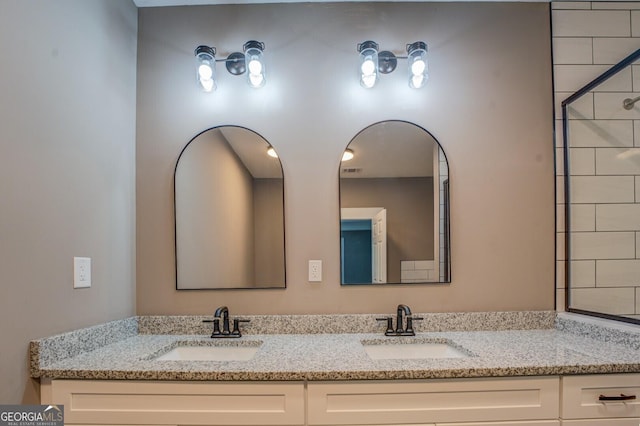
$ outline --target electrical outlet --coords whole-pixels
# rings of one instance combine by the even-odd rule
[[[74,257],[74,288],[86,288],[91,287],[91,258],[85,257]]]
[[[322,260],[309,260],[308,279],[309,282],[322,282]]]

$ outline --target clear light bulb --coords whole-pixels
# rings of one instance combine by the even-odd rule
[[[261,87],[264,83],[264,78],[262,74],[252,74],[250,73],[248,79],[249,77],[249,82],[252,87],[257,88]]]
[[[202,45],[196,48],[195,51],[197,70],[197,80],[201,87],[206,92],[210,92],[216,89],[215,80],[215,48]]]
[[[365,41],[357,46],[357,49],[360,55],[360,84],[365,88],[371,88],[375,86],[378,78],[378,44],[372,41]]]
[[[253,57],[249,60],[248,66],[249,72],[252,74],[260,74],[262,71],[262,64],[257,58]]]
[[[213,79],[210,79],[206,80],[200,80],[200,83],[202,87],[205,92],[209,92],[213,91],[214,87],[214,81]]]
[[[361,83],[363,87],[367,88],[371,88],[375,85],[376,81],[376,75],[374,74],[375,75],[364,76],[364,74],[361,78]]]
[[[423,74],[426,68],[426,66],[425,62],[420,59],[417,59],[412,63],[411,67],[411,71],[415,77],[417,75]]]
[[[421,74],[417,75],[415,75],[411,77],[410,86],[413,88],[421,88],[425,83],[426,82],[424,76]]]
[[[409,85],[411,88],[418,89],[425,85],[429,77],[428,73],[427,52],[427,44],[421,41],[417,41],[407,46],[408,60],[409,65],[408,69],[409,79]]]
[[[213,71],[210,65],[206,64],[201,64],[198,68],[198,72],[200,80],[209,80],[211,79],[213,75]]]
[[[372,75],[375,71],[375,65],[371,57],[367,57],[363,62],[361,68],[362,74],[367,75]]]
[[[264,47],[264,43],[252,40],[244,44],[244,52],[247,69],[247,81],[250,86],[254,88],[259,88],[265,85],[266,80],[265,77],[265,66],[263,54]]]

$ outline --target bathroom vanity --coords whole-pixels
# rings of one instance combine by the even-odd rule
[[[527,425],[638,426],[640,417],[640,389],[640,333],[631,326],[603,326],[590,319],[583,321],[552,313],[511,313],[426,315],[415,337],[384,337],[374,316],[307,316],[280,318],[253,317],[241,339],[209,339],[199,317],[137,317],[31,342],[31,376],[41,378],[42,403],[64,404],[66,424],[137,425],[471,425]],[[428,348],[398,360],[391,349],[399,345]],[[161,358],[180,347],[198,348],[181,360]],[[366,346],[382,347],[382,354],[373,359]],[[442,346],[452,348],[455,352],[438,352]],[[344,332],[345,323],[359,332]],[[101,341],[94,348],[92,336]],[[243,354],[249,359],[232,359]]]

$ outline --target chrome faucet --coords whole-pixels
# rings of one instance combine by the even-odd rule
[[[211,338],[238,338],[242,336],[238,325],[242,322],[248,322],[251,320],[235,318],[233,321],[233,330],[230,329],[229,312],[227,306],[220,306],[215,311],[213,320],[204,320],[203,322],[213,322],[213,330]],[[220,320],[222,320],[222,330],[220,330]]]
[[[415,336],[415,331],[413,327],[413,321],[418,320],[424,320],[420,317],[414,317],[409,307],[404,304],[399,304],[397,308],[396,325],[395,330],[393,326],[393,318],[391,317],[377,318],[377,320],[386,322],[387,327],[385,333],[386,336]],[[406,320],[406,327],[405,324],[405,318]]]

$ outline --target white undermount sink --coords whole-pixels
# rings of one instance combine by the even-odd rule
[[[180,345],[154,358],[155,360],[164,361],[247,361],[252,359],[260,348],[260,344],[256,345],[226,345],[222,346],[204,345]]]
[[[456,358],[465,358],[470,356],[470,354],[460,349],[445,341],[426,341],[418,340],[414,342],[393,343],[386,341],[363,341],[362,344],[365,351],[370,358],[374,360],[396,359],[400,360],[417,359]]]

